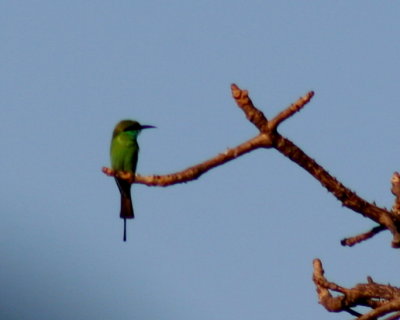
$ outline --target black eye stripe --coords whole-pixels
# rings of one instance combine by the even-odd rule
[[[131,125],[127,127],[124,131],[128,131],[139,130],[141,129],[141,126],[137,124],[133,124],[135,125]]]

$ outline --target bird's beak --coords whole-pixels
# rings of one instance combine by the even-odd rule
[[[149,125],[141,125],[141,129],[153,128],[157,128],[155,126]]]

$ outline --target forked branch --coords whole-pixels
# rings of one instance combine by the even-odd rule
[[[384,316],[389,316],[385,319],[399,319],[400,313],[400,288],[389,285],[384,285],[376,283],[368,276],[367,283],[359,284],[352,288],[345,288],[327,280],[324,275],[324,270],[321,262],[318,258],[313,261],[314,272],[313,270],[313,279],[320,303],[330,312],[347,312],[357,317],[358,320],[375,320]],[[352,309],[360,306],[372,309],[364,314],[362,314]],[[331,292],[336,292],[340,294],[334,296]]]
[[[198,178],[203,174],[212,169],[251,151],[261,148],[271,148],[275,149],[310,173],[317,180],[345,206],[375,222],[379,225],[367,233],[341,241],[345,245],[352,245],[372,237],[382,230],[389,229],[393,236],[392,246],[398,248],[400,244],[399,221],[400,216],[365,200],[346,187],[291,141],[278,133],[278,126],[306,106],[315,93],[310,91],[269,121],[263,112],[256,108],[250,98],[247,90],[242,90],[236,84],[231,84],[232,95],[239,108],[243,111],[247,118],[259,131],[258,135],[243,143],[219,154],[210,159],[179,172],[164,175],[138,176],[133,177],[123,172],[115,172],[108,168],[103,168],[103,172],[108,175],[123,178],[133,183],[138,183],[150,186],[165,186],[192,181]],[[400,194],[400,186],[395,191]],[[400,208],[400,200],[399,200],[396,208]],[[400,185],[400,175],[398,179]]]

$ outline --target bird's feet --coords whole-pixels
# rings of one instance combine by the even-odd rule
[[[110,168],[104,167],[102,168],[102,172],[108,176],[116,177],[127,181],[131,183],[133,183],[135,179],[135,175],[134,174],[130,172],[120,171],[116,171]]]
[[[131,184],[133,183],[135,179],[135,175],[133,173],[129,172],[121,171],[117,171],[116,174],[117,177],[121,179],[125,180],[131,183]]]

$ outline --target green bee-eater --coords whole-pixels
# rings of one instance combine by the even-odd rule
[[[110,150],[111,166],[114,171],[121,171],[130,174],[134,177],[136,170],[138,158],[139,148],[137,141],[137,137],[142,129],[151,128],[155,128],[154,126],[146,125],[142,125],[138,122],[133,120],[121,120],[116,126],[113,132]],[[126,219],[134,219],[134,214],[131,197],[131,184],[129,181],[115,177],[121,196],[121,201],[120,218],[124,219],[124,235],[123,240],[126,241]]]

